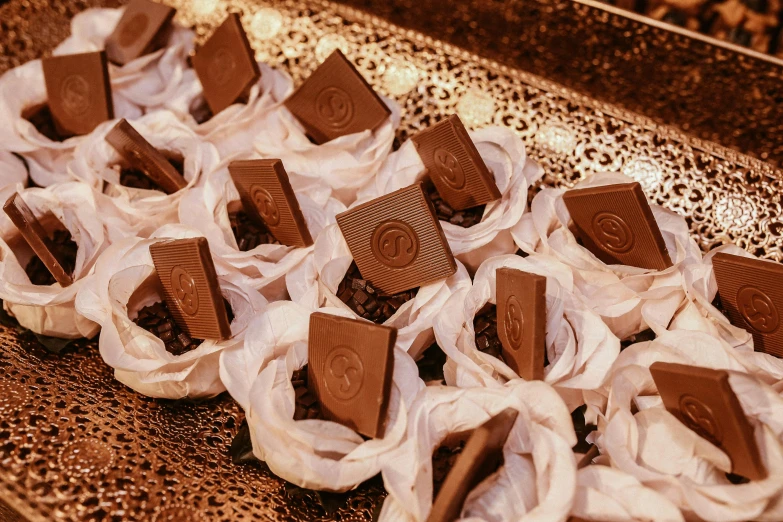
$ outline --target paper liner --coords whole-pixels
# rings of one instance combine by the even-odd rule
[[[20,184],[27,187],[28,179],[28,172],[25,163],[18,157],[11,152],[0,151],[0,188],[10,185],[15,185]]]
[[[101,356],[108,365],[115,369],[115,378],[139,393],[152,397],[172,399],[188,398],[192,399],[213,397],[226,389],[219,378],[218,363],[222,350],[242,346],[249,321],[266,308],[267,300],[254,290],[236,283],[231,272],[222,272],[226,265],[215,259],[222,294],[230,303],[234,316],[231,326],[232,338],[224,341],[206,340],[194,350],[178,356],[169,353],[160,339],[132,322],[140,309],[163,300],[162,288],[149,253],[149,246],[160,240],[172,238],[199,237],[198,231],[181,226],[168,226],[155,231],[150,239],[129,238],[116,243],[106,250],[96,264],[94,278],[80,289],[76,302],[77,311],[101,325],[99,344]]]
[[[543,169],[535,162],[527,157],[523,142],[512,130],[501,127],[489,127],[469,133],[484,162],[493,174],[502,198],[487,204],[481,222],[468,229],[442,220],[441,225],[454,255],[473,274],[484,260],[496,255],[516,253],[517,248],[509,230],[517,224],[527,210],[528,189],[543,176]],[[412,141],[408,140],[399,150],[389,155],[377,175],[358,192],[357,204],[379,197],[427,178],[428,174]]]
[[[323,229],[315,242],[312,252],[298,265],[286,275],[286,285],[292,300],[312,310],[325,306],[339,308],[348,312],[355,317],[359,317],[337,297],[336,291],[348,270],[353,259],[338,224],[333,224]],[[470,286],[470,277],[462,264],[457,261],[457,271],[449,278],[422,286],[415,297],[405,303],[383,324],[398,328],[397,345],[403,347],[416,359],[435,340],[432,328],[433,320],[451,295]]]
[[[249,427],[255,456],[266,463],[276,475],[301,487],[320,490],[346,491],[377,474],[386,456],[401,443],[406,433],[409,406],[424,384],[419,377],[415,363],[399,344],[394,347],[393,381],[384,436],[380,438],[365,440],[353,430],[335,422],[315,419],[294,421],[295,395],[291,380],[292,373],[307,364],[310,311],[292,302],[284,301],[270,304],[266,312],[253,320],[247,331],[244,346],[236,345],[224,351],[220,359],[220,375],[228,391],[244,409]],[[326,307],[318,311],[350,318],[344,310]]]

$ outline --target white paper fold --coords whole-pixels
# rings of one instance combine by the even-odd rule
[[[377,474],[384,458],[401,443],[406,433],[409,407],[415,397],[424,386],[414,362],[400,345],[395,346],[393,380],[384,437],[366,440],[352,430],[335,422],[315,419],[294,421],[295,395],[291,380],[292,373],[307,364],[310,311],[292,302],[284,301],[270,304],[266,312],[254,319],[248,329],[244,345],[234,346],[224,351],[220,359],[220,375],[227,389],[245,411],[256,457],[265,462],[274,473],[285,480],[309,489],[336,491],[346,491]],[[329,308],[318,311],[347,317],[351,316],[343,310]]]
[[[15,185],[20,184],[27,187],[28,177],[28,172],[25,163],[18,157],[12,153],[0,150],[0,188],[10,185]]]
[[[222,294],[231,306],[234,316],[231,326],[232,338],[224,341],[206,340],[194,350],[178,356],[169,353],[160,339],[132,322],[140,309],[163,300],[162,288],[149,253],[149,246],[160,240],[174,238],[199,237],[198,231],[181,226],[168,226],[155,231],[150,239],[129,238],[114,244],[104,252],[96,264],[94,278],[79,291],[76,302],[79,312],[102,326],[99,344],[101,356],[107,364],[115,369],[115,377],[121,382],[138,392],[152,397],[172,399],[188,398],[193,399],[212,397],[226,390],[219,377],[218,364],[221,351],[231,347],[242,346],[247,326],[251,319],[266,308],[267,300],[253,289],[235,283],[231,272],[220,272],[226,265],[215,259]]]
[[[286,285],[292,300],[312,310],[325,306],[340,308],[357,317],[355,313],[337,297],[336,293],[339,285],[349,268],[353,259],[338,224],[325,227],[316,240],[312,252],[299,264],[286,275]],[[451,295],[470,286],[470,277],[463,265],[457,261],[458,271],[448,278],[420,287],[415,297],[403,304],[391,318],[383,324],[398,328],[397,344],[408,350],[412,357],[416,358],[435,340],[432,330],[433,320]]]

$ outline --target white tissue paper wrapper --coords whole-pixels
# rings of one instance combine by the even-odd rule
[[[546,299],[547,303],[546,348],[549,363],[544,370],[544,381],[554,387],[571,411],[586,402],[584,392],[600,387],[620,351],[620,341],[604,323],[599,315],[588,306],[575,291],[572,273],[568,267],[549,256],[535,255],[524,258],[513,254],[491,258],[484,262],[476,273],[472,287],[467,291],[453,296],[434,320],[434,331],[438,345],[449,356],[443,371],[447,384],[462,387],[484,386],[500,388],[506,383],[520,378],[510,367],[498,358],[480,351],[475,344],[474,317],[487,303],[496,304],[496,272],[498,268],[508,267],[547,277]]]
[[[296,173],[290,177],[293,188],[297,190],[314,185],[324,184],[333,191],[333,196],[346,205],[353,203],[359,189],[374,177],[391,151],[395,131],[400,122],[400,108],[394,100],[381,97],[393,114],[379,127],[373,131],[369,130],[340,137],[319,145],[312,143],[305,134],[303,127],[286,108],[270,112],[254,141],[255,153],[265,158],[280,158],[289,172]]]
[[[759,520],[783,520],[783,445],[783,399],[777,391],[763,381],[777,384],[781,378],[779,373],[773,374],[758,354],[736,350],[720,339],[701,332],[677,331],[665,333],[654,341],[632,345],[621,354],[612,372],[606,416],[598,423],[599,431],[594,441],[613,466],[633,476],[647,486],[655,490],[681,509],[686,519],[721,521]],[[729,381],[754,429],[756,442],[768,474],[768,478],[737,485],[730,483],[724,474],[731,470],[731,460],[725,453],[692,431],[664,409],[648,367],[657,360],[730,371]],[[640,412],[632,413],[634,405]]]
[[[498,522],[529,520],[565,521],[574,497],[576,485],[576,463],[572,448],[577,441],[568,409],[554,390],[540,381],[527,382],[518,380],[506,389],[475,388],[465,389],[438,386],[426,388],[417,398],[409,414],[408,435],[404,443],[385,460],[382,472],[387,494],[379,519],[383,522],[425,522],[430,512],[433,500],[432,454],[448,436],[477,428],[508,407],[520,412],[503,449],[505,463],[499,470],[480,484],[470,493],[463,506],[460,520]]]
[[[395,345],[393,379],[384,436],[380,438],[365,440],[353,430],[335,422],[315,419],[294,421],[295,395],[291,380],[294,371],[307,365],[310,311],[292,302],[284,301],[270,304],[266,312],[253,320],[248,329],[244,346],[236,345],[224,351],[220,359],[220,375],[229,392],[245,411],[255,456],[266,463],[276,475],[301,487],[318,490],[347,491],[380,472],[383,459],[403,441],[407,429],[408,410],[414,398],[425,385],[418,375],[418,367],[402,347]],[[351,317],[341,309],[329,308],[318,311],[346,317]]]
[[[25,111],[33,107],[43,104],[47,101],[47,93],[44,81],[41,60],[33,60],[4,73],[0,78],[0,121],[5,122],[0,127],[0,150],[17,153],[24,157],[28,165],[31,179],[41,186],[48,186],[54,183],[73,180],[67,173],[66,165],[72,159],[74,147],[86,136],[75,136],[60,142],[51,140],[39,132],[32,123],[22,116]],[[126,99],[120,93],[114,92],[114,114],[116,118],[134,119],[142,115],[141,109]]]
[[[353,258],[338,224],[325,227],[316,240],[312,252],[298,265],[286,275],[286,285],[292,300],[312,310],[325,306],[338,308],[348,311],[353,317],[359,317],[335,295],[339,285],[351,265]],[[457,261],[457,272],[448,278],[420,287],[415,297],[405,303],[384,324],[398,329],[397,344],[407,350],[415,359],[435,340],[432,328],[433,320],[451,295],[470,286],[470,277],[463,265]]]
[[[24,162],[12,153],[3,151],[0,151],[0,189],[9,185],[15,185],[20,184],[27,187],[28,177],[28,173],[27,168]]]
[[[659,334],[666,329],[675,313],[686,298],[683,273],[688,266],[701,263],[701,252],[697,244],[691,239],[688,225],[682,217],[657,205],[650,205],[654,217],[660,229],[673,264],[669,269],[656,271],[621,265],[607,265],[578,243],[568,227],[570,216],[562,197],[566,189],[546,188],[536,195],[531,205],[531,209],[511,231],[518,246],[527,253],[540,253],[552,255],[573,269],[576,286],[595,310],[599,312],[615,334],[622,340],[649,328]],[[630,183],[635,180],[617,173],[600,173],[576,184],[575,189],[614,184]]]
[[[179,205],[179,219],[181,223],[200,230],[208,239],[213,252],[217,253],[246,277],[246,283],[259,291],[270,300],[286,298],[285,275],[312,251],[314,247],[296,248],[278,244],[261,244],[249,251],[240,251],[230,224],[229,213],[241,208],[239,194],[226,167],[219,167],[206,177],[202,186],[188,191],[183,197]],[[296,196],[312,238],[316,238],[324,227],[335,223],[335,215],[345,210],[344,205],[330,196],[328,189],[296,192]]]
[[[175,24],[166,45],[158,50],[135,59],[122,66],[109,63],[109,69],[112,87],[115,97],[120,97],[137,106],[143,111],[159,106],[175,95],[181,88],[188,67],[187,58],[195,46],[195,32]],[[104,49],[106,40],[113,32],[124,12],[124,8],[92,8],[75,15],[71,22],[71,35],[54,49],[53,55],[63,55],[99,51]]]
[[[517,224],[527,210],[528,189],[543,176],[543,169],[535,162],[527,157],[523,142],[515,133],[505,127],[490,127],[469,132],[484,162],[491,171],[503,197],[486,205],[481,222],[469,228],[464,228],[446,221],[440,222],[454,256],[462,262],[472,274],[484,260],[497,255],[514,253],[517,249],[510,232],[511,228]],[[427,172],[413,142],[409,139],[399,150],[390,154],[377,175],[358,192],[357,204],[392,192],[427,178]]]
[[[231,326],[232,337],[224,341],[206,340],[194,350],[178,356],[169,353],[160,338],[136,325],[133,321],[141,308],[163,301],[163,292],[149,250],[150,245],[162,240],[201,236],[197,231],[180,226],[166,226],[156,231],[150,239],[128,238],[112,245],[100,258],[95,267],[94,279],[79,291],[76,306],[80,313],[101,325],[99,344],[101,356],[107,364],[115,369],[115,378],[137,392],[151,397],[173,399],[189,398],[194,399],[212,397],[226,390],[220,379],[218,368],[220,353],[227,348],[242,346],[247,327],[251,319],[266,308],[267,300],[253,289],[235,283],[230,272],[220,272],[225,266],[214,259],[219,278],[221,292],[231,305],[234,316]]]
[[[128,224],[139,236],[146,237],[153,231],[164,224],[177,222],[180,199],[205,176],[220,164],[219,154],[212,144],[205,141],[168,111],[159,111],[142,117],[130,124],[153,146],[162,152],[181,156],[184,160],[184,177],[187,183],[186,187],[172,194],[166,194],[160,191],[127,187],[120,184],[120,166],[123,162],[121,155],[104,139],[117,122],[107,122],[101,125],[77,147],[73,159],[67,166],[72,176],[87,183],[103,193],[97,196],[100,204],[112,204],[121,211]]]
[[[34,254],[6,214],[0,215],[0,296],[3,300],[5,309],[19,321],[20,325],[42,335],[71,339],[94,336],[100,328],[97,324],[77,313],[74,302],[78,291],[92,279],[92,271],[97,258],[110,245],[104,224],[99,217],[93,192],[87,185],[72,182],[54,185],[46,189],[36,188],[24,189],[21,184],[8,186],[0,190],[0,200],[5,201],[18,191],[33,213],[41,222],[47,232],[51,231],[47,225],[52,223],[47,216],[51,214],[59,220],[71,234],[78,247],[72,285],[64,288],[58,283],[48,286],[33,285],[25,272],[25,267]]]

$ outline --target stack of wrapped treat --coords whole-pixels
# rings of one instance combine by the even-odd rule
[[[401,112],[395,101],[378,96],[345,55],[336,50],[296,88],[286,73],[256,62],[239,15],[231,14],[198,49],[192,32],[175,24],[173,9],[145,0],[135,0],[122,10],[89,10],[74,18],[71,36],[49,58],[26,64],[0,77],[0,103],[8,122],[0,132],[0,177],[5,211],[0,218],[0,297],[7,312],[36,334],[73,339],[98,335],[101,356],[125,385],[150,397],[188,400],[229,392],[245,411],[253,455],[281,477],[301,487],[342,493],[381,473],[387,492],[380,521],[517,520],[783,520],[783,339],[783,267],[728,245],[703,256],[683,217],[648,202],[639,183],[616,173],[595,173],[569,189],[544,187],[532,197],[543,170],[527,156],[521,139],[506,127],[467,130],[457,115],[447,116],[391,151]]]

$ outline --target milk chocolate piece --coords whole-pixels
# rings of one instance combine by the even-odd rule
[[[382,292],[389,294],[394,294],[451,276],[456,272],[456,263],[439,223],[423,190],[420,182],[362,204],[337,215],[336,219],[362,276]]]
[[[482,425],[473,432],[445,480],[433,504],[427,522],[451,522],[459,518],[464,502],[470,492],[480,483],[497,470],[503,460],[503,447],[518,415],[517,411],[509,408],[503,411]]]
[[[484,204],[502,197],[491,171],[488,169],[458,116],[453,115],[411,137],[432,181],[444,201],[454,210],[462,210]]]
[[[640,184],[636,182],[570,190],[564,194],[563,199],[571,215],[578,235],[586,247],[603,262],[609,264],[620,264],[655,270],[664,270],[672,265],[665,243]]]
[[[203,88],[203,94],[212,113],[217,114],[234,103],[245,103],[251,87],[257,82],[261,75],[253,50],[248,40],[238,14],[232,12],[193,57],[192,62]]]
[[[348,59],[337,48],[285,102],[286,106],[304,127],[307,133],[318,145],[341,136],[378,128],[391,114],[390,110]]]
[[[375,438],[383,435],[392,381],[393,367],[393,351],[397,333],[397,329],[378,325],[362,320],[358,320],[321,313],[313,313],[310,318],[308,354],[309,381],[320,404],[323,415],[327,418],[340,423],[365,436]]]
[[[720,253],[713,256],[713,266],[722,307],[726,312],[732,324],[745,329],[753,335],[755,350],[774,355],[783,358],[783,330],[780,326],[781,320],[779,310],[783,310],[783,265],[778,263],[728,254]]]
[[[18,191],[8,199],[3,207],[5,212],[34,252],[56,280],[63,287],[70,286],[73,282],[72,274],[67,272],[64,267],[67,263],[60,257],[60,253],[51,248],[47,235],[42,226],[29,207],[24,201]]]
[[[172,20],[176,12],[174,8],[147,0],[133,0],[128,3],[120,20],[112,33],[106,40],[105,47],[108,59],[115,64],[124,65],[139,57],[153,52],[165,46],[172,29]]]
[[[185,187],[187,183],[183,177],[163,154],[162,154],[138,133],[125,119],[121,119],[106,136],[105,140],[134,168],[143,173],[169,195]]]
[[[497,321],[498,333],[503,349],[503,359],[509,367],[525,380],[543,380],[544,376],[546,341],[546,277],[511,268],[499,268],[496,272]]]
[[[57,133],[62,137],[89,134],[101,123],[114,118],[113,101],[106,55],[104,51],[57,56],[43,59],[42,66],[47,92],[49,106]]]
[[[277,159],[261,159],[257,160],[234,161],[229,166],[229,171],[239,193],[246,212],[262,221],[281,244],[296,247],[306,247],[312,245],[313,241],[303,214],[281,160]]]
[[[732,472],[752,480],[764,479],[767,475],[756,442],[753,428],[747,418],[736,395],[730,386],[728,372],[725,371],[673,363],[657,362],[649,367],[659,393],[668,411],[689,428],[724,451],[732,461]]]
[[[230,324],[207,241],[204,237],[159,241],[150,246],[150,254],[163,287],[165,300],[177,324],[193,338],[223,340],[231,337]]]

